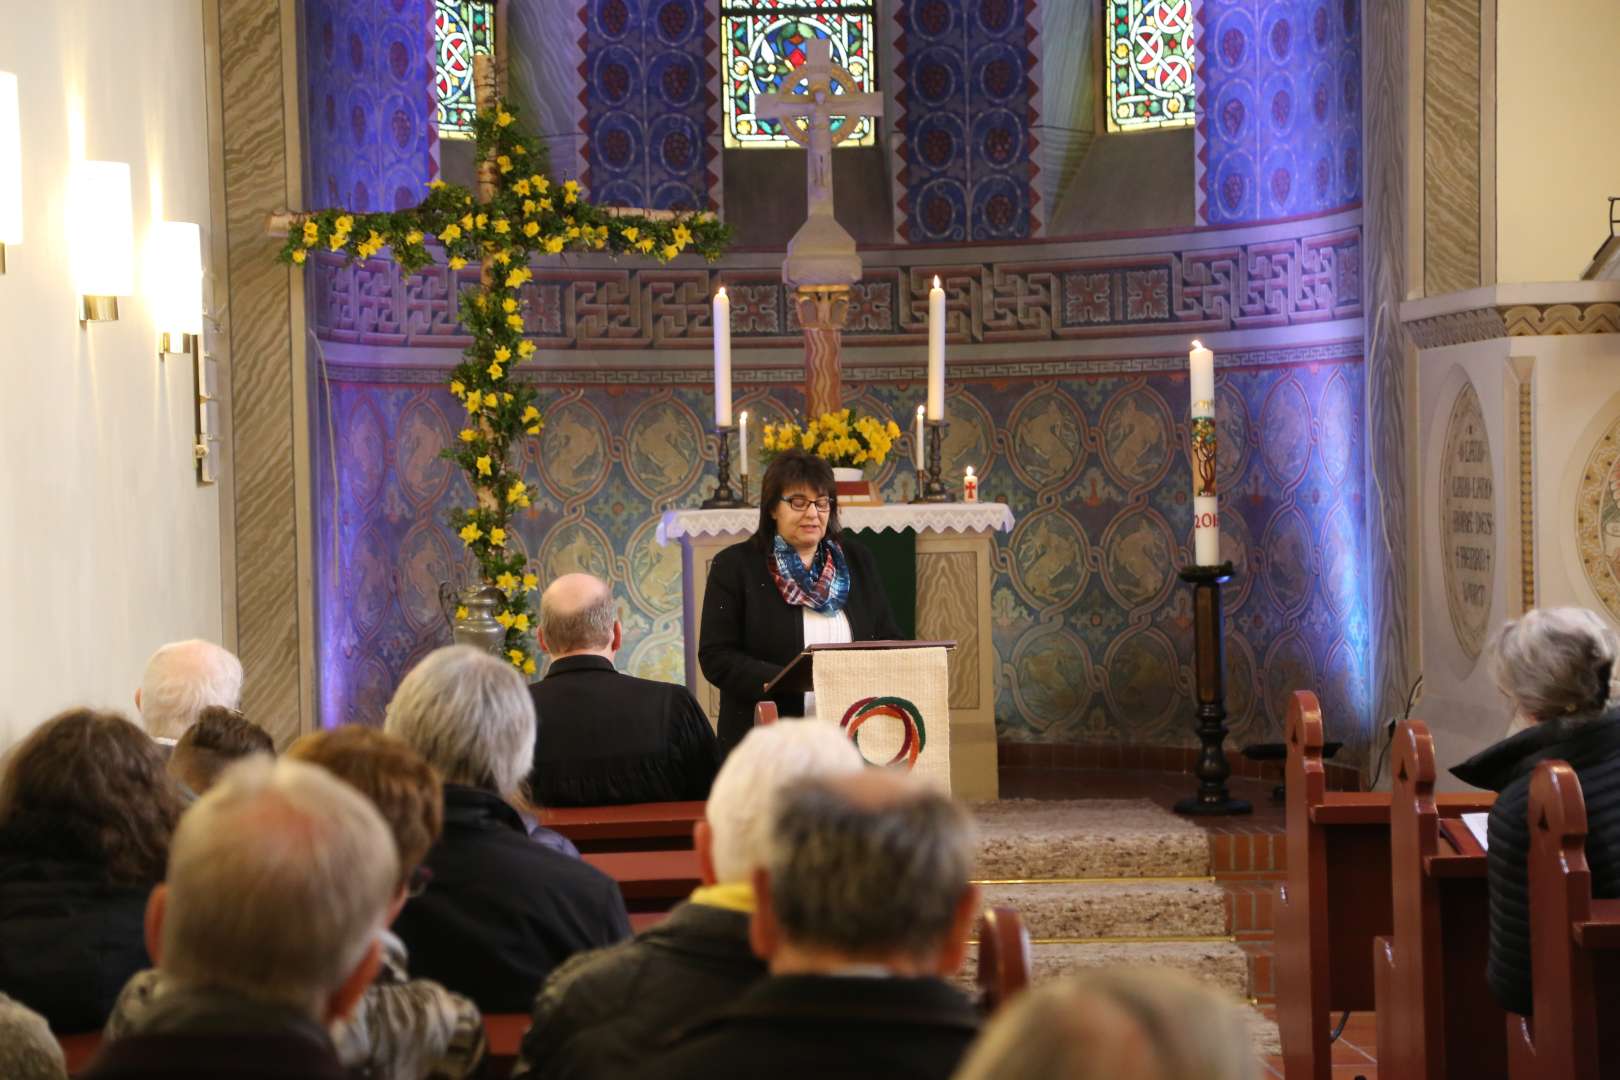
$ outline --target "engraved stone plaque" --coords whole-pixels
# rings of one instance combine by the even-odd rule
[[[1496,530],[1493,463],[1479,399],[1471,382],[1462,387],[1452,407],[1445,435],[1440,482],[1441,533],[1445,583],[1450,616],[1459,645],[1470,658],[1478,658],[1488,630],[1493,594]]]

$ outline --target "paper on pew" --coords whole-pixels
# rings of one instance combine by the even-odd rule
[[[1488,850],[1487,835],[1488,812],[1473,812],[1460,815],[1462,821],[1467,827],[1479,844],[1482,850]]]

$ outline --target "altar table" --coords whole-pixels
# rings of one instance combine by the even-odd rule
[[[1015,521],[1011,508],[999,502],[839,507],[840,525],[849,530],[916,530],[916,633],[918,640],[954,640],[957,646],[949,660],[952,794],[967,800],[996,799],[998,791],[995,710],[1000,663],[991,634],[991,557],[994,531],[1010,532]],[[679,543],[682,550],[683,614],[686,682],[714,723],[718,714],[720,693],[702,675],[697,659],[699,626],[710,563],[720,550],[752,534],[760,516],[757,507],[728,510],[685,509],[666,511],[656,533],[660,544]]]

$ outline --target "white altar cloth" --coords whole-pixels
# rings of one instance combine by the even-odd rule
[[[839,507],[839,518],[843,528],[900,531],[910,527],[919,532],[948,533],[1011,532],[1014,524],[1014,513],[1005,503],[956,503],[896,504]],[[665,511],[655,533],[659,543],[664,546],[683,537],[742,535],[751,533],[759,521],[759,512],[757,508],[711,509],[685,508]]]

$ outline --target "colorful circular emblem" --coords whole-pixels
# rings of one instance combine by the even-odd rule
[[[869,720],[883,715],[900,721],[903,729],[901,744],[892,759],[884,764],[890,766],[903,763],[907,769],[913,768],[926,743],[926,730],[921,711],[911,702],[897,696],[859,698],[847,709],[840,722],[840,726],[859,750],[860,745],[859,728]]]

